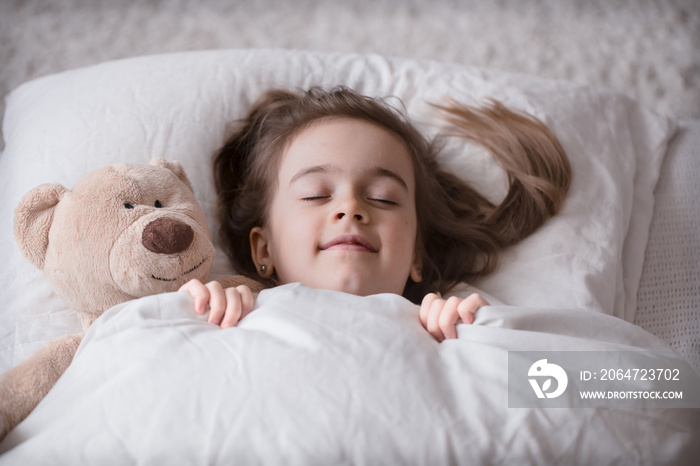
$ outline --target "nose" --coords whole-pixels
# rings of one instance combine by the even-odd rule
[[[363,223],[367,223],[369,220],[369,213],[358,200],[353,197],[349,197],[340,201],[334,210],[333,216],[335,220],[350,219]]]
[[[142,244],[150,251],[160,254],[173,254],[181,252],[187,249],[194,239],[194,232],[190,226],[180,221],[168,218],[159,218],[148,224],[142,234]]]

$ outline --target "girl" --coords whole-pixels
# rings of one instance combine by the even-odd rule
[[[495,269],[501,251],[529,235],[560,209],[570,183],[572,169],[558,140],[539,120],[512,112],[496,101],[481,110],[454,103],[438,107],[457,134],[486,147],[508,173],[509,189],[505,199],[496,206],[460,179],[438,167],[436,141],[428,142],[404,116],[381,100],[367,97],[343,87],[327,91],[317,88],[298,93],[281,90],[268,91],[251,109],[239,128],[215,158],[214,169],[221,237],[228,256],[237,271],[269,286],[297,282],[313,287],[358,294],[397,293],[420,305],[420,321],[438,341],[456,337],[457,322],[473,323],[475,311],[488,303],[476,293],[465,299],[455,297],[445,300],[434,293],[446,293],[458,283],[486,275]],[[194,296],[196,312],[203,313],[210,306],[209,321],[228,328],[253,309],[254,297],[249,287],[224,288],[218,283],[192,281],[181,288]]]

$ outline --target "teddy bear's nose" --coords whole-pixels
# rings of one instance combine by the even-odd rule
[[[172,254],[181,252],[188,248],[192,242],[194,237],[194,233],[191,227],[186,224],[179,221],[168,218],[159,218],[148,224],[142,234],[142,244],[150,251],[161,254]]]

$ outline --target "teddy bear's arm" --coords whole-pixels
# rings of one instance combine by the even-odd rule
[[[83,336],[83,334],[65,336],[51,341],[38,350],[21,363],[0,376],[0,440],[33,410],[49,391],[70,364]]]

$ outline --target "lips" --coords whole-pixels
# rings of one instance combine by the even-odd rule
[[[370,241],[358,235],[341,235],[324,244],[319,248],[322,250],[341,250],[365,252],[370,252],[375,253],[379,251]]]

